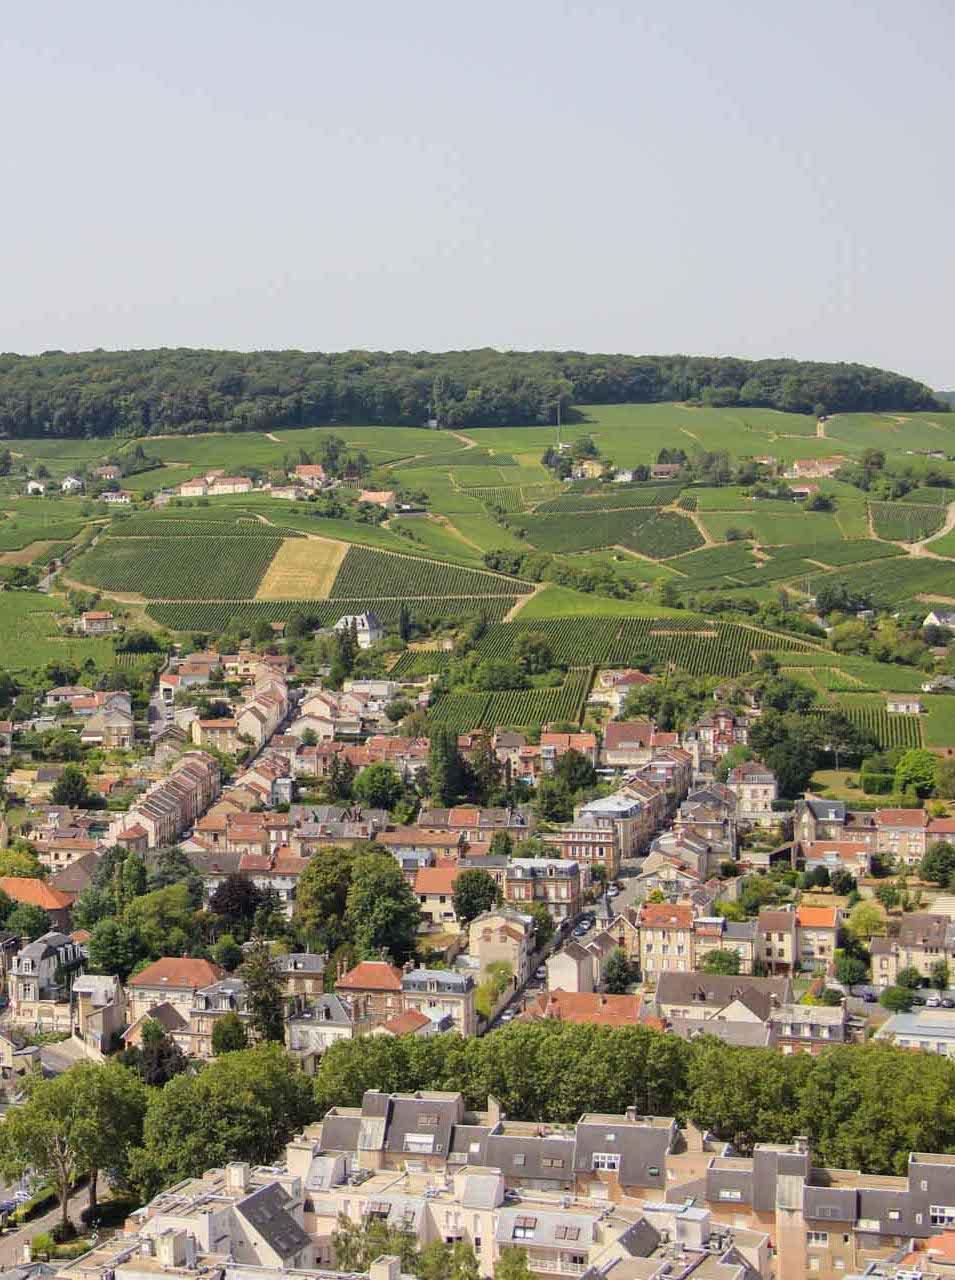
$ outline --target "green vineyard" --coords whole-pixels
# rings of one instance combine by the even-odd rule
[[[415,650],[407,649],[399,655],[398,659],[389,670],[389,676],[396,678],[410,678],[439,673],[449,665],[451,657],[449,652],[438,650]]]
[[[512,523],[523,531],[529,543],[540,550],[554,553],[573,552],[615,545],[620,545],[655,559],[661,559],[687,552],[703,545],[704,539],[692,521],[673,512],[657,512],[655,508],[644,507],[630,510],[563,515],[532,515],[519,518]]]
[[[531,584],[500,575],[462,568],[447,564],[381,552],[365,547],[351,546],[346,554],[329,594],[332,599],[359,598],[369,599],[403,597],[408,599],[433,597],[472,596],[478,597],[523,594],[533,590]]]
[[[230,600],[251,598],[281,543],[280,538],[252,538],[229,536],[164,538],[159,546],[150,539],[106,537],[71,564],[71,575],[82,583],[108,591],[137,593],[153,599],[189,599]]]
[[[923,539],[942,528],[945,521],[946,510],[944,506],[923,505],[912,503],[870,502],[869,508],[874,530],[879,537],[904,542],[915,542]]]
[[[674,500],[675,492],[673,488],[635,487],[610,485],[604,487],[599,494],[566,493],[539,504],[536,511],[541,514],[556,513],[569,514],[573,513],[588,514],[614,510],[665,506]]]
[[[430,710],[429,717],[432,723],[444,725],[460,733],[481,727],[493,728],[506,726],[523,727],[563,722],[580,723],[593,675],[593,668],[570,670],[562,685],[552,688],[502,691],[489,693],[450,693],[440,698]]]
[[[695,675],[738,676],[753,668],[753,650],[791,648],[797,651],[810,648],[805,642],[734,623],[714,623],[690,616],[686,618],[626,618],[622,619],[580,618],[550,619],[528,624],[512,623],[489,626],[476,648],[484,660],[511,660],[516,637],[526,629],[544,634],[549,641],[556,664],[570,666],[584,656],[595,666],[627,666],[639,660],[671,665]]]
[[[174,517],[143,515],[135,515],[113,523],[110,532],[112,536],[126,538],[133,537],[232,536],[276,538],[280,533],[277,529],[252,517],[228,520],[219,520],[188,517]],[[282,537],[296,537],[301,536],[297,531],[281,530]]]
[[[854,723],[869,733],[882,749],[920,747],[922,743],[920,716],[887,712],[884,700],[880,697],[850,696],[835,696],[834,705]],[[832,708],[812,708],[815,714],[824,714]]]
[[[152,603],[145,611],[157,623],[174,631],[190,631],[210,633],[227,631],[233,618],[246,628],[259,621],[286,621],[292,613],[301,613],[314,620],[316,626],[332,626],[343,615],[373,611],[386,626],[397,624],[402,600],[376,600],[363,598],[338,600],[333,602],[310,600],[213,602],[190,600]],[[461,620],[483,616],[490,622],[497,622],[518,602],[518,596],[480,598],[464,597],[408,601],[407,606],[411,618],[422,620]]]
[[[468,497],[472,497],[488,506],[494,507],[509,513],[519,513],[525,508],[520,487],[504,486],[482,487],[468,488],[464,490]]]

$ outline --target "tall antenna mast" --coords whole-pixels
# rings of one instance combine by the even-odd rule
[[[560,396],[558,395],[556,411],[557,439],[557,451],[560,452],[561,436],[561,405]]]

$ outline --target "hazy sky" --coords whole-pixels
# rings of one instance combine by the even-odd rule
[[[896,368],[941,387],[955,387],[955,165],[953,159],[955,3],[945,0],[599,0],[575,4],[553,0],[345,0],[32,1],[6,9],[0,35],[2,141],[0,351],[157,346],[444,349],[482,346],[849,359]]]

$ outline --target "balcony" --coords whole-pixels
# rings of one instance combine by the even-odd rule
[[[582,1275],[588,1268],[586,1263],[576,1263],[557,1258],[542,1258],[528,1255],[528,1266],[532,1272],[565,1274],[572,1275]]]

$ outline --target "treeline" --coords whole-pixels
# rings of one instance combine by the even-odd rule
[[[427,1038],[370,1037],[336,1043],[324,1054],[314,1081],[316,1103],[321,1114],[331,1105],[359,1106],[364,1091],[462,1090],[469,1108],[484,1109],[489,1092],[499,1099],[510,1118],[572,1124],[585,1112],[621,1114],[631,1105],[641,1114],[670,1115],[691,1120],[748,1154],[757,1142],[787,1142],[801,1134],[810,1136],[815,1163],[881,1174],[905,1174],[910,1150],[955,1151],[955,1062],[934,1054],[914,1054],[882,1044],[834,1047],[818,1055],[784,1056],[773,1049],[735,1048],[707,1036],[691,1042],[643,1028],[608,1028],[568,1024],[555,1021],[515,1025],[479,1039],[445,1035]]]
[[[541,424],[554,421],[557,401],[571,417],[574,404],[688,400],[717,406],[752,405],[801,412],[932,409],[941,405],[926,386],[896,373],[854,364],[669,356],[602,355],[571,352],[501,352],[489,349],[441,353],[377,352],[313,353],[286,351],[247,353],[182,349],[144,351],[48,352],[38,356],[0,355],[0,434],[9,437],[82,437],[257,430],[340,423],[422,425],[433,418],[443,427]]]

